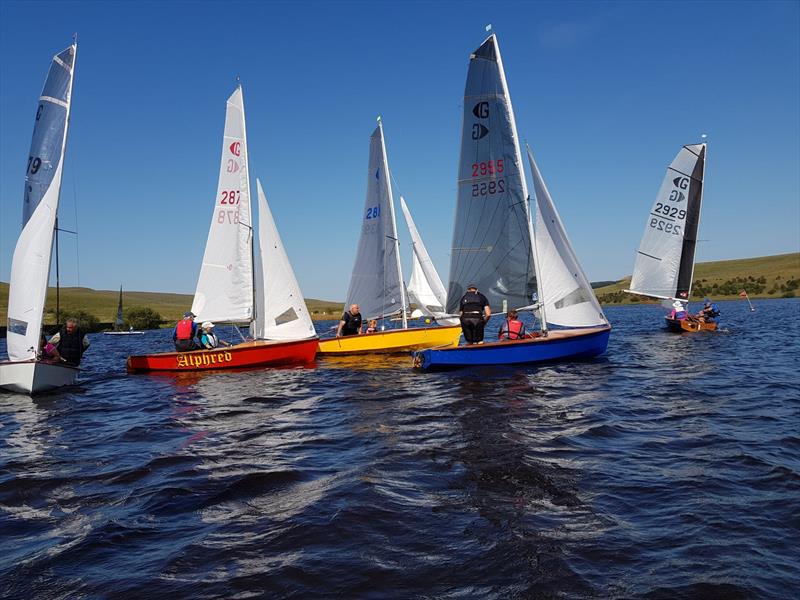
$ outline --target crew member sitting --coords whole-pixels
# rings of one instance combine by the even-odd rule
[[[377,320],[373,319],[368,322],[368,325],[365,331],[366,334],[375,333],[377,330]]]
[[[669,314],[669,319],[674,320],[686,320],[688,315],[682,302],[676,299],[673,303],[673,310]]]
[[[219,340],[214,331],[215,326],[213,322],[207,321],[202,323],[200,332],[198,337],[201,348],[212,349],[221,345],[224,346],[230,346],[231,344],[223,340]]]
[[[195,314],[189,310],[176,325],[173,332],[173,339],[176,351],[181,352],[190,351],[196,349],[195,338],[198,330],[197,325],[194,321]]]
[[[504,340],[516,340],[526,338],[526,332],[524,323],[518,319],[518,312],[514,309],[510,309],[507,318],[502,324],[497,337]]]
[[[720,314],[719,308],[706,297],[704,301],[704,306],[698,313],[696,317],[699,321],[707,323],[715,323]]]

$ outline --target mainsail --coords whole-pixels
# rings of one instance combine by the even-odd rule
[[[259,214],[258,238],[259,242],[256,257],[256,318],[252,325],[251,335],[257,339],[282,340],[291,340],[308,338],[316,335],[315,330],[298,283],[286,253],[259,180],[257,178],[257,187]]]
[[[379,318],[402,312],[405,325],[406,300],[402,276],[389,170],[383,135],[381,120],[371,135],[366,199],[362,219],[361,233],[355,262],[348,290],[345,307],[359,303],[361,313],[366,319]]]
[[[53,58],[37,107],[33,136],[28,160],[24,195],[22,231],[16,245],[12,261],[8,306],[8,326],[7,347],[10,360],[18,361],[36,358],[39,341],[50,268],[52,244],[59,199],[69,119],[77,45],[73,44]]]
[[[410,301],[414,302],[423,314],[434,317],[445,314],[446,291],[429,255],[413,220],[404,198],[401,195],[400,200],[402,210],[411,236],[413,252],[412,257],[412,273],[407,287]]]
[[[544,304],[547,323],[571,327],[584,327],[609,324],[579,263],[551,197],[529,147],[527,152],[533,179],[534,194],[537,204],[536,215],[535,240],[541,277],[541,300]]]
[[[629,292],[659,298],[676,298],[688,300],[690,294],[693,274],[695,250],[700,216],[706,149],[706,143],[683,146],[670,165],[648,217],[647,224],[638,250]]]
[[[242,90],[239,85],[228,99],[217,195],[201,269],[192,307],[198,321],[210,321],[244,323],[253,319],[253,303],[252,224],[246,132]]]
[[[496,37],[492,33],[471,56],[465,91],[462,133],[458,181],[458,196],[452,247],[447,302],[447,312],[457,313],[460,299],[469,284],[475,284],[487,298],[494,312],[530,305],[537,287],[528,209],[528,194],[524,176],[513,111]]]
[[[121,329],[124,323],[123,316],[122,291],[122,285],[120,288],[117,314],[115,322],[115,328],[118,332]]]

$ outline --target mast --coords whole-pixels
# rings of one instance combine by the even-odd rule
[[[249,213],[250,224],[248,224],[249,232],[249,245],[251,257],[251,263],[250,276],[252,287],[252,307],[250,325],[256,320],[256,309],[257,305],[256,296],[255,260],[254,251],[253,216],[252,201]],[[243,129],[244,161],[246,172],[246,182],[248,197],[250,199],[249,156],[249,148],[247,142],[247,134],[246,119],[243,95],[243,91],[239,76],[237,76],[238,87],[241,92],[242,104],[242,119]]]
[[[385,145],[385,139],[383,133],[382,121],[379,115],[377,120],[381,133],[381,139],[383,162],[383,167],[389,200],[388,201],[392,231],[391,238],[395,247],[395,257],[397,270],[399,279],[402,311],[402,325],[403,329],[407,329],[407,301],[405,287],[402,274],[400,255],[399,241],[396,224],[391,181],[388,164],[388,158]]]
[[[701,217],[702,203],[705,185],[705,172],[707,157],[707,148],[706,135],[702,133],[701,138],[704,141],[700,144],[703,148],[702,159],[702,167],[700,175],[700,193],[698,201],[697,225],[699,230],[699,225]],[[695,265],[696,243],[692,260],[692,264],[686,301],[688,302],[691,297],[691,291],[693,283],[694,271]]]

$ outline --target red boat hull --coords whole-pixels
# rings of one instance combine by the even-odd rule
[[[304,364],[314,360],[318,344],[318,337],[303,340],[283,341],[273,341],[259,340],[211,350],[198,350],[187,352],[172,352],[134,356],[130,356],[127,361],[127,369],[129,373],[136,373],[158,371],[200,371],[275,366],[284,366]]]

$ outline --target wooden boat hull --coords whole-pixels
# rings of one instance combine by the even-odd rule
[[[715,322],[702,322],[692,319],[685,319],[681,320],[665,317],[666,326],[669,331],[677,333],[707,331],[716,331],[719,325]]]
[[[60,363],[45,361],[30,360],[17,362],[8,361],[0,362],[0,388],[23,394],[34,395],[66,386],[73,385],[79,372],[78,368]]]
[[[347,336],[319,341],[318,355],[338,355],[380,353],[399,353],[441,346],[456,346],[461,336],[461,326],[438,326],[436,327],[398,329],[360,335]]]
[[[312,362],[316,353],[318,338],[314,337],[302,340],[278,341],[258,340],[211,350],[198,350],[187,352],[172,352],[135,356],[130,356],[127,361],[127,369],[129,373],[136,373],[158,371],[198,371],[296,365]]]
[[[547,337],[509,341],[489,342],[484,344],[422,350],[414,353],[414,367],[423,370],[432,370],[484,365],[513,365],[592,357],[602,354],[606,351],[611,327],[596,327],[576,330],[552,330]]]

